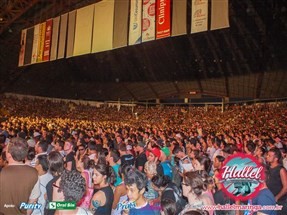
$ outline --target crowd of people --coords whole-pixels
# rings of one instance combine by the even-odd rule
[[[233,204],[240,205],[282,205],[281,210],[258,210],[255,214],[287,215],[287,159],[286,155],[287,145],[287,114],[286,103],[242,105],[228,105],[224,111],[218,106],[199,107],[193,106],[154,106],[116,107],[81,105],[69,103],[29,99],[23,100],[1,97],[3,117],[0,127],[0,170],[0,214],[114,214],[163,214],[167,215],[180,214],[220,215],[225,214],[253,214],[251,211],[227,210],[204,210],[204,206]],[[258,196],[249,201],[236,201],[224,192],[218,174],[226,159],[237,152],[254,156],[264,167],[266,176]],[[62,201],[76,202],[76,208],[72,210],[53,210],[49,203]],[[27,203],[28,207],[22,207],[22,202]]]

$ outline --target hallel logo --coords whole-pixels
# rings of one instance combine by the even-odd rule
[[[245,201],[256,196],[260,190],[262,183],[265,179],[264,168],[256,159],[255,157],[241,153],[238,153],[227,158],[224,163],[221,169],[220,168],[219,179],[223,186],[223,191],[231,198],[235,200],[240,200]]]

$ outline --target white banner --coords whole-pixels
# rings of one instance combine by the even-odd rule
[[[141,25],[142,19],[142,0],[131,0],[130,3],[130,17],[129,36],[129,45],[133,45],[141,43],[141,33],[142,29]]]
[[[156,9],[155,0],[143,0],[143,6],[142,25],[142,42],[151,41],[151,40],[155,40],[155,11]]]
[[[191,33],[195,33],[200,32],[207,31],[208,27],[208,0],[192,0],[192,5],[191,24]]]

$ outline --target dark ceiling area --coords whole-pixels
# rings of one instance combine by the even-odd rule
[[[241,98],[246,97],[255,99],[287,97],[287,0],[229,0],[229,12],[230,28],[168,38],[126,47],[105,52],[42,63],[18,68],[18,55],[20,47],[20,36],[21,30],[62,14],[99,1],[63,0],[1,0],[0,5],[0,93],[10,92],[22,94],[63,98],[98,100],[139,100],[179,98],[192,98],[195,94],[234,98]],[[187,30],[190,31],[190,21],[188,21]],[[188,9],[192,0],[188,0]],[[190,20],[189,12],[186,20]]]

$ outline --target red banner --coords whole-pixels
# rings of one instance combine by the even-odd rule
[[[43,60],[44,61],[49,61],[50,59],[50,51],[51,43],[52,31],[53,21],[54,20],[50,19],[46,21],[46,27],[44,43]]]
[[[171,22],[171,1],[169,0],[157,0],[156,25],[157,29],[156,30],[156,39],[165,38],[165,37],[169,37],[171,33],[171,28],[170,30]]]

